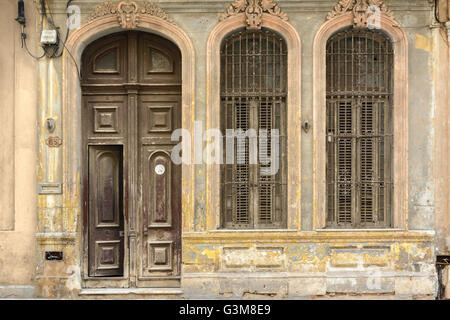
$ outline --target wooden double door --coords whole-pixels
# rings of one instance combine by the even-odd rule
[[[171,132],[181,127],[181,55],[179,49],[168,40],[156,35],[140,32],[125,32],[108,36],[96,41],[87,47],[82,58],[82,86],[83,100],[82,123],[83,141],[84,241],[84,254],[86,278],[106,278],[110,280],[118,279],[132,287],[167,287],[179,285],[181,250],[181,167],[171,162],[171,151],[175,143],[171,141]]]

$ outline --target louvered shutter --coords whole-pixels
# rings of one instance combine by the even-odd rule
[[[353,125],[353,108],[351,102],[338,102],[338,131],[339,135],[336,154],[338,155],[337,165],[338,165],[337,175],[338,181],[338,222],[346,224],[352,222],[352,202],[354,190],[354,177],[353,173],[354,167],[354,148]]]
[[[258,194],[259,198],[258,215],[258,223],[263,224],[272,223],[274,216],[273,210],[274,204],[274,186],[272,183],[274,177],[270,175],[265,175],[264,171],[268,169],[266,165],[261,165],[260,169]],[[261,130],[267,130],[267,135],[269,135],[273,126],[273,108],[271,103],[259,103],[259,130],[261,139],[259,139],[259,148],[263,148],[267,151],[260,160],[263,164],[270,160],[270,144],[271,140],[268,136],[266,140],[261,134]]]
[[[234,155],[233,164],[224,164],[222,171],[222,193],[223,199],[222,204],[225,220],[235,227],[239,227],[244,228],[250,226],[250,183],[249,148],[248,143],[246,143],[243,150],[239,150],[239,146],[237,142],[234,145]],[[250,126],[250,109],[248,103],[235,103],[230,102],[222,104],[225,111],[225,120],[226,128],[232,129],[237,128],[244,130],[248,130]],[[226,139],[223,145],[226,146]]]
[[[233,221],[235,225],[243,227],[248,227],[250,223],[250,177],[249,150],[248,139],[245,139],[245,144],[243,147],[237,144],[235,148],[236,161],[236,165],[234,166],[233,175],[234,202],[235,207],[234,210]],[[250,128],[250,106],[246,103],[239,103],[234,106],[234,124],[233,128],[237,129],[241,129],[245,131]]]
[[[285,200],[284,198],[285,192],[284,171],[286,166],[283,162],[285,157],[282,152],[286,149],[280,145],[285,143],[284,137],[279,138],[279,146],[277,152],[273,149],[276,147],[272,145],[271,135],[276,133],[272,130],[277,129],[279,134],[281,127],[285,126],[283,122],[284,120],[281,115],[281,111],[284,107],[280,100],[275,102],[261,102],[259,105],[258,127],[259,133],[259,149],[266,150],[266,152],[260,152],[260,162],[258,178],[258,215],[257,226],[261,228],[269,226],[276,227],[280,227],[283,219],[282,214],[282,204]],[[281,164],[278,173],[274,175],[271,174],[270,166],[273,164],[269,161],[277,154],[279,163]]]
[[[374,188],[375,168],[375,142],[373,137],[375,124],[374,121],[374,103],[370,102],[363,102],[361,105],[361,138],[359,142],[360,168],[359,167],[360,177],[359,176],[360,184],[360,208],[361,218],[360,216],[361,223],[369,223],[374,222],[375,200]]]

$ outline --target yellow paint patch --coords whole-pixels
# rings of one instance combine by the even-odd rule
[[[201,255],[203,255],[209,258],[210,259],[215,259],[217,255],[217,250],[210,250],[206,249],[201,252]]]
[[[391,261],[391,257],[388,255],[387,254],[383,255],[379,255],[373,256],[369,254],[362,254],[364,266],[381,266],[379,267],[387,266],[389,265]]]
[[[421,49],[427,51],[427,52],[431,52],[432,48],[432,42],[430,38],[423,36],[419,34],[416,34],[415,46],[417,49]]]
[[[197,260],[196,263],[202,265],[216,265],[218,261],[218,258],[219,254],[218,250],[206,249],[205,249],[200,252],[200,255],[197,256]]]

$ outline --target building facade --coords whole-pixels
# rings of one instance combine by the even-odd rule
[[[320,299],[350,297],[414,299],[450,298],[449,128],[450,58],[450,3],[446,0],[305,0],[167,1],[25,0],[24,18],[15,21],[19,0],[8,0],[1,3],[3,45],[0,54],[4,76],[0,79],[3,151],[0,162],[2,180],[0,227],[0,297],[36,298],[287,298]],[[241,130],[246,136],[229,136],[225,132]]]

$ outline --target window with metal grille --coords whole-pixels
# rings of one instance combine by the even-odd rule
[[[327,193],[328,228],[378,228],[391,227],[391,214],[393,206],[393,175],[392,171],[393,151],[393,49],[391,40],[380,31],[361,29],[349,29],[336,34],[328,40],[326,53],[327,83]]]
[[[234,143],[234,153],[228,156],[225,149],[225,158],[233,159],[232,164],[227,163],[222,166],[221,174],[222,214],[222,225],[226,228],[284,228],[286,224],[286,121],[287,50],[285,41],[277,34],[264,28],[260,30],[246,30],[235,33],[225,39],[221,47],[221,130],[225,133],[230,129],[256,132],[253,139],[250,134],[246,139],[244,147],[238,143]],[[279,138],[279,149],[272,146],[271,134],[276,132],[273,130],[278,130]],[[268,170],[276,156],[279,163],[277,171]],[[257,161],[251,161],[256,158],[252,153],[252,143],[257,146]],[[224,133],[224,147],[228,137]]]

